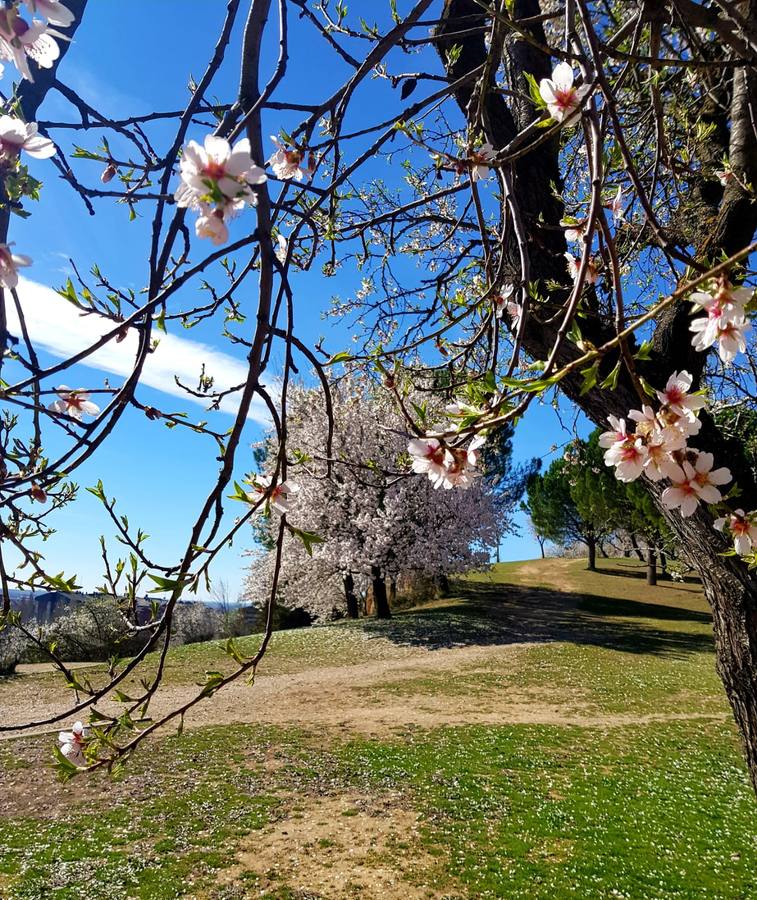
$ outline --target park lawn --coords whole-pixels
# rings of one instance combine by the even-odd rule
[[[245,725],[205,727],[149,742],[115,783],[100,774],[59,786],[48,768],[49,740],[31,736],[0,745],[4,802],[0,835],[0,898],[105,899],[191,897],[201,900],[414,897],[757,898],[757,811],[730,716],[716,678],[706,606],[695,586],[647,588],[640,577],[611,574],[631,561],[602,562],[610,571],[584,574],[581,559],[503,565],[456,587],[457,597],[398,615],[392,623],[349,623],[276,635],[269,671],[317,671],[319,666],[344,666],[346,689],[352,665],[380,657],[387,665],[367,701],[380,707],[387,699],[426,697],[505,702],[513,691],[527,699],[555,692],[573,698],[578,725],[531,721],[425,728],[409,725],[369,736],[298,726]],[[395,679],[392,666],[420,645],[423,649],[481,646],[481,659],[418,678]],[[224,652],[218,644],[172,650],[173,677],[182,684],[197,663],[216,668]],[[496,665],[497,640],[518,640],[507,668]]]

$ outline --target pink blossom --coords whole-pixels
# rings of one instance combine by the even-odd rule
[[[629,439],[629,434],[626,425],[625,419],[619,419],[610,414],[607,418],[613,430],[602,433],[599,438],[599,446],[603,448],[611,448],[614,444],[624,442]]]
[[[73,23],[75,16],[71,11],[58,0],[23,0],[31,15],[38,14],[46,18],[52,24],[67,27]]]
[[[421,474],[428,474],[429,478],[433,480],[442,474],[444,464],[445,450],[437,439],[431,438],[415,438],[410,440],[407,449],[412,458],[412,471]]]
[[[42,68],[51,68],[60,55],[58,46],[52,35],[62,37],[56,32],[50,31],[47,24],[35,18],[30,24],[19,15],[17,7],[13,6],[0,9],[0,58],[14,62],[20,74],[29,81],[33,81],[27,58],[33,59]]]
[[[574,221],[570,219],[561,219],[560,224],[565,230],[565,237],[567,242],[582,242],[586,231],[587,224],[586,220],[579,222]]]
[[[195,232],[198,238],[210,239],[216,246],[221,245],[227,242],[229,238],[229,231],[224,219],[224,212],[222,208],[218,208],[214,209],[206,204],[201,204],[201,209],[202,215],[195,221]]]
[[[593,284],[597,282],[599,275],[599,269],[598,264],[594,257],[589,257],[585,274],[585,282],[589,284]],[[567,251],[564,255],[567,261],[569,272],[574,282],[577,282],[580,268],[580,260]]]
[[[89,400],[90,395],[87,391],[80,389],[73,390],[62,384],[57,390],[58,399],[49,405],[49,409],[58,413],[66,415],[77,420],[81,421],[84,415],[97,415],[100,411],[99,406]]]
[[[623,192],[621,186],[619,186],[616,194],[608,205],[608,209],[612,212],[615,225],[624,220],[623,201]]]
[[[706,452],[698,452],[694,468],[695,472],[693,485],[702,500],[708,503],[718,503],[723,499],[718,488],[732,480],[731,471],[725,467],[712,470],[714,462],[713,454]]]
[[[267,180],[264,171],[252,162],[249,140],[244,138],[231,147],[228,141],[214,135],[207,135],[202,146],[191,140],[184,150],[180,165],[181,183],[175,193],[177,205],[184,208],[199,209],[202,203],[224,205],[226,214],[229,206],[236,211],[242,208],[245,204],[254,205],[257,200],[250,186],[263,184]]]
[[[693,417],[696,411],[703,408],[706,404],[705,397],[695,394],[691,396],[688,392],[693,382],[693,377],[686,371],[672,373],[668,380],[664,391],[656,393],[661,403],[669,408],[674,414],[689,418]]]
[[[27,123],[20,119],[9,115],[2,115],[0,119],[0,143],[3,155],[7,157],[15,157],[23,150],[34,158],[43,159],[52,157],[56,151],[55,145],[47,138],[37,135],[38,127],[36,123]]]
[[[605,464],[615,466],[615,474],[619,481],[628,482],[636,480],[641,474],[648,457],[648,451],[642,440],[632,435],[625,440],[616,442],[605,452],[604,457]]]
[[[488,165],[496,156],[496,152],[490,142],[486,142],[479,148],[473,151],[469,155],[469,161],[471,165],[471,176],[473,181],[487,179],[490,175],[490,168]]]
[[[757,547],[757,512],[752,512],[747,515],[743,509],[737,509],[732,515],[715,520],[714,527],[721,531],[726,524],[734,539],[734,548],[739,555],[744,556],[751,554],[752,550]]]
[[[671,466],[668,476],[673,483],[663,491],[661,499],[663,504],[670,509],[680,508],[681,515],[685,517],[691,516],[696,510],[699,503],[700,496],[696,486],[696,471],[687,460],[680,465]]]
[[[18,255],[11,252],[12,242],[9,244],[0,243],[0,286],[5,288],[12,289],[18,286],[18,268],[32,266],[32,259],[25,255]]]
[[[262,497],[266,497],[270,507],[280,514],[284,514],[290,511],[291,505],[291,497],[299,491],[298,485],[292,482],[284,481],[272,488],[271,485],[273,480],[271,476],[256,475],[250,483],[253,490],[252,495],[248,495],[251,503],[258,502]]]
[[[284,180],[294,179],[300,181],[313,175],[315,167],[312,154],[310,154],[307,164],[305,162],[306,152],[296,147],[288,148],[281,144],[275,136],[270,136],[277,149],[270,159],[269,162],[277,178]]]
[[[551,117],[557,122],[564,122],[574,116],[579,110],[589,90],[588,85],[577,88],[574,84],[574,73],[570,63],[562,62],[556,65],[552,73],[551,79],[545,78],[540,81],[539,88],[540,95],[546,104]]]
[[[86,727],[79,720],[73,724],[70,732],[60,731],[57,739],[61,745],[61,753],[72,763],[78,767],[83,767],[87,765],[86,759],[83,752],[85,741],[88,736]]]
[[[468,451],[459,448],[445,449],[444,462],[441,473],[433,480],[435,489],[441,487],[448,489],[455,487],[466,489],[472,485],[475,472],[475,461],[477,461],[477,455],[472,456]]]

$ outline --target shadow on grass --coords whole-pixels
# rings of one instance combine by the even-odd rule
[[[603,576],[609,576],[624,577],[642,580],[646,579],[647,570],[645,566],[626,565],[620,564],[618,568],[609,568],[602,567],[598,568],[597,573]],[[697,577],[692,575],[684,576],[683,582],[675,582],[658,570],[658,586],[661,587],[668,585],[677,590],[684,590],[688,587],[693,588],[697,593],[701,588],[701,583]]]
[[[681,656],[712,649],[712,639],[710,633],[702,633],[701,626],[710,622],[709,614],[676,607],[625,600],[612,600],[600,596],[565,593],[545,588],[467,582],[455,584],[450,601],[432,607],[396,613],[392,620],[365,619],[355,624],[370,637],[381,637],[399,645],[438,649],[466,646],[492,646],[523,642],[543,642],[560,641],[606,647],[634,653]],[[696,628],[671,630],[657,625],[656,621],[691,622]],[[648,621],[627,621],[635,618]]]

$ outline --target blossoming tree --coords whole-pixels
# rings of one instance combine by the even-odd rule
[[[42,583],[69,588],[76,577],[47,572],[39,547],[59,506],[75,500],[74,472],[113,439],[128,408],[156,423],[201,435],[219,463],[187,532],[186,547],[177,559],[153,559],[144,533],[119,514],[105,484],[93,486],[127,557],[103,545],[103,592],[121,599],[125,617],[151,634],[144,653],[116,667],[105,685],[79,679],[48,651],[76,692],[69,711],[32,724],[46,725],[93,710],[87,760],[93,765],[112,764],[162,724],[256,667],[269,637],[249,660],[230,647],[238,667],[228,678],[215,674],[185,705],[135,734],[131,724],[157,690],[161,670],[115,720],[96,708],[156,648],[165,657],[178,598],[208,579],[218,554],[265,506],[275,510],[270,597],[275,596],[286,540],[312,541],[288,521],[303,461],[288,442],[291,378],[300,368],[312,369],[323,394],[324,460],[331,460],[335,414],[326,372],[348,362],[381,380],[402,421],[408,467],[439,492],[473,490],[485,441],[504,423],[519,421],[535,398],[557,389],[605,430],[605,464],[622,480],[643,483],[689,557],[696,560],[713,613],[719,669],[757,788],[757,581],[755,574],[757,487],[739,438],[719,428],[711,412],[720,404],[754,404],[756,371],[752,335],[757,165],[755,0],[659,0],[635,4],[578,0],[392,0],[357,10],[296,0],[228,0],[213,51],[198,81],[189,78],[198,61],[175,58],[191,88],[186,105],[141,116],[99,110],[65,84],[65,54],[73,33],[86,36],[86,0],[8,0],[0,10],[0,56],[18,87],[3,93],[0,336],[3,402],[0,543],[4,619],[13,628],[9,589]],[[68,359],[44,365],[26,326],[18,269],[33,272],[34,247],[11,248],[10,221],[45,195],[25,164],[31,155],[71,184],[71,219],[115,200],[133,213],[125,227],[145,228],[147,262],[134,260],[136,292],[96,266],[62,288],[62,300],[102,324],[101,336]],[[208,402],[208,420],[198,424],[139,399],[145,363],[164,330],[201,322],[246,355],[242,382],[221,390],[204,370],[186,391]],[[316,271],[341,280],[329,314],[350,321],[353,340],[348,350],[304,339],[300,324]],[[233,484],[249,468],[248,415],[254,399],[267,407],[275,433],[273,462],[253,491]],[[133,369],[120,385],[81,385],[76,367],[98,349],[135,336]],[[165,591],[166,601],[152,622],[138,625],[131,607],[146,583]],[[219,73],[231,45],[242,47],[236,96],[215,96]],[[295,35],[329,58],[320,78],[292,51]],[[38,121],[39,106],[53,89],[71,105],[60,121]],[[414,396],[437,386],[454,399],[443,417]],[[223,404],[234,409],[231,429],[212,416]],[[90,184],[91,164],[99,165],[100,183]],[[377,463],[391,474],[397,458]]]
[[[317,389],[293,388],[288,397],[288,444],[299,461],[296,496],[286,510],[289,522],[305,537],[305,544],[296,535],[290,537],[280,565],[279,592],[282,603],[303,607],[319,618],[328,617],[335,608],[357,617],[356,586],[371,584],[378,617],[390,616],[386,582],[402,575],[437,577],[462,572],[487,563],[492,549],[520,496],[514,493],[509,508],[500,503],[493,489],[481,478],[466,491],[437,491],[431,484],[408,473],[408,455],[404,421],[386,391],[364,378],[351,376],[331,386],[334,425],[330,457],[323,456],[328,437],[325,407]],[[255,601],[269,594],[278,557],[274,548],[263,555],[254,553],[246,584],[246,595]],[[265,470],[275,470],[278,447],[269,441]],[[251,476],[253,496],[257,486],[269,483],[269,474]],[[268,532],[276,529],[276,502],[271,500]]]

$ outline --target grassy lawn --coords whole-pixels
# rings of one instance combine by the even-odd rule
[[[204,727],[150,742],[115,783],[100,775],[59,786],[49,768],[49,739],[29,736],[0,744],[0,898],[106,899],[187,897],[208,900],[380,897],[416,898],[757,898],[757,811],[725,700],[715,674],[707,609],[696,585],[645,587],[642,570],[628,560],[603,562],[601,573],[584,573],[581,560],[505,564],[457,586],[454,597],[398,616],[390,623],[350,623],[276,635],[266,673],[272,675],[343,667],[345,692],[358,666],[381,661],[386,664],[364,701],[369,708],[424,699],[506,710],[510,701],[527,710],[552,695],[574,708],[578,725],[535,720],[422,728],[411,723],[370,736],[294,723]],[[172,652],[170,677],[181,685],[222,660],[220,645],[201,645]],[[449,662],[418,677],[396,678],[395,666],[420,657],[433,660],[441,649]],[[34,684],[40,675],[16,681],[16,691]]]

